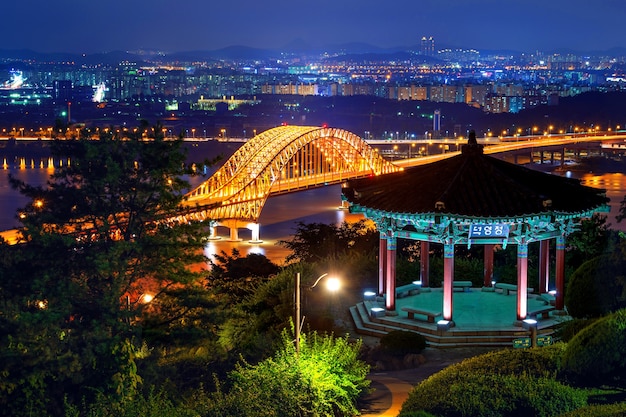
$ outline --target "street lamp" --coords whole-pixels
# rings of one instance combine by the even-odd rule
[[[296,275],[296,278],[294,291],[295,307],[295,342],[296,352],[299,356],[300,350],[300,339],[301,327],[305,318],[301,316],[301,277],[299,271]],[[327,289],[332,292],[338,291],[340,287],[340,281],[336,278],[330,276],[327,280]],[[325,273],[320,276],[317,279],[309,289],[315,288],[320,281],[329,274]]]

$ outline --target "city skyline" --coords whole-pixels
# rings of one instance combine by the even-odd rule
[[[422,36],[433,36],[437,48],[443,45],[488,50],[513,50],[523,52],[545,51],[569,49],[575,52],[605,51],[617,47],[626,48],[626,38],[621,33],[621,25],[626,17],[626,4],[619,0],[600,0],[591,6],[584,0],[553,0],[549,2],[534,0],[426,0],[418,2],[407,0],[392,0],[383,4],[369,0],[319,1],[312,4],[282,0],[255,2],[251,0],[235,0],[228,2],[207,2],[203,0],[187,0],[172,8],[172,3],[164,0],[110,0],[104,4],[97,2],[27,0],[3,5],[4,15],[17,17],[5,20],[0,28],[0,49],[9,50],[29,49],[38,52],[66,52],[87,54],[119,50],[147,49],[168,52],[215,50],[237,45],[266,49],[279,49],[291,44],[300,43],[319,48],[362,42],[380,48],[417,48]]]

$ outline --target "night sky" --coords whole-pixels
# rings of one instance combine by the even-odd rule
[[[90,53],[117,50],[156,49],[167,52],[205,50],[213,50],[236,45],[264,48],[280,48],[299,40],[314,47],[360,42],[383,48],[417,46],[422,36],[434,36],[437,48],[444,46],[483,49],[507,49],[529,52],[566,48],[576,51],[603,51],[615,47],[626,47],[626,0],[302,0],[7,0],[2,2],[2,22],[0,26],[0,50],[30,49],[39,52],[61,52]]]

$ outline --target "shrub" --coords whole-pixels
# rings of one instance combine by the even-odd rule
[[[381,337],[380,344],[382,352],[385,353],[396,356],[403,356],[412,353],[421,353],[426,347],[426,340],[423,335],[414,332],[398,330],[396,331],[392,331]]]
[[[626,309],[622,309],[597,321],[581,331],[568,343],[563,356],[563,369],[566,376],[577,382],[585,385],[611,382],[620,385],[626,383]]]
[[[406,417],[409,412],[423,410],[433,414],[449,417],[468,417],[472,416],[497,417],[555,416],[563,412],[571,411],[586,405],[586,392],[562,384],[553,379],[541,377],[537,378],[525,374],[519,375],[501,375],[468,371],[462,369],[452,373],[445,370],[419,384],[410,394],[398,417]]]
[[[347,338],[335,338],[331,336],[320,336],[315,333],[301,335],[300,353],[296,353],[291,336],[283,332],[283,346],[274,357],[262,361],[255,365],[243,363],[228,375],[232,385],[229,392],[223,394],[220,388],[203,414],[213,416],[272,416],[276,417],[303,416],[315,417],[320,416],[339,415],[348,416],[357,415],[356,400],[362,392],[369,388],[369,380],[365,379],[370,368],[357,358],[361,343],[350,344]]]
[[[195,411],[183,405],[178,405],[173,402],[162,392],[156,392],[152,390],[145,396],[141,395],[137,395],[130,399],[123,400],[122,402],[115,402],[109,397],[100,393],[94,402],[89,404],[83,403],[81,407],[66,403],[65,417],[77,417],[81,415],[92,417],[192,417],[198,415]]]
[[[551,377],[556,375],[560,368],[563,354],[566,346],[562,343],[556,343],[556,344],[535,349],[504,349],[486,353],[481,355],[466,359],[460,363],[452,366],[450,369],[458,368],[468,372],[485,373],[503,375],[514,375],[525,374],[529,376],[542,377]]]
[[[594,323],[598,319],[594,318],[592,319],[574,319],[561,322],[555,329],[555,337],[563,342],[568,342],[578,333],[583,329]]]
[[[583,263],[570,277],[565,296],[565,303],[571,316],[577,318],[598,317],[626,307],[625,282],[626,261],[609,256],[601,256]]]
[[[626,403],[618,403],[614,404],[592,405],[585,407],[560,415],[560,417],[622,417],[626,416]]]
[[[465,360],[441,371],[419,384],[410,394],[402,408],[401,417],[406,417],[421,410],[437,415],[446,416],[548,416],[557,415],[564,411],[573,410],[586,404],[586,394],[582,391],[563,385],[553,378],[559,369],[565,345],[559,343],[539,349],[509,349],[491,352]]]

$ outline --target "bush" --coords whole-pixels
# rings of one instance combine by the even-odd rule
[[[65,417],[72,417],[84,416],[95,417],[193,417],[197,415],[197,412],[183,405],[174,404],[163,392],[158,392],[152,391],[145,396],[141,395],[116,403],[109,397],[100,393],[92,404],[83,404],[80,408],[71,404],[66,404]]]
[[[410,412],[421,410],[437,415],[449,417],[468,417],[472,416],[491,417],[502,417],[553,416],[582,407],[586,405],[586,395],[584,391],[569,387],[549,378],[536,378],[525,374],[517,375],[498,375],[458,369],[459,373],[442,371],[418,385],[410,394],[398,417],[407,417]]]
[[[413,353],[421,353],[426,347],[426,340],[423,335],[414,332],[398,330],[396,331],[392,331],[380,338],[381,352],[395,356],[402,356]]]
[[[540,377],[552,377],[556,375],[560,368],[563,354],[566,347],[564,343],[556,343],[556,344],[535,349],[504,349],[486,353],[481,355],[466,359],[458,364],[454,365],[450,369],[456,368],[461,369],[465,372],[471,372],[504,375],[516,375],[525,374],[529,376]]]
[[[626,278],[625,274],[626,268],[626,261],[606,255],[592,259],[582,264],[570,277],[565,296],[565,303],[571,316],[577,318],[599,317],[626,307],[625,286]]]
[[[565,345],[559,343],[545,348],[520,350],[509,349],[491,352],[465,360],[441,371],[419,384],[410,394],[402,408],[401,417],[407,417],[412,413],[422,410],[436,415],[447,416],[551,416],[586,405],[586,393],[561,384],[554,379],[559,369]]]
[[[560,417],[622,417],[626,416],[626,403],[619,403],[615,404],[592,405],[585,407],[560,415]]]
[[[598,319],[594,318],[592,319],[574,319],[561,322],[555,329],[555,337],[563,342],[568,342],[578,333],[583,329],[594,323]]]
[[[563,370],[566,376],[579,383],[584,384],[614,383],[620,385],[626,383],[626,309],[622,309],[595,322],[581,331],[568,343],[563,356]]]
[[[346,338],[335,338],[331,336],[319,336],[315,333],[301,336],[300,353],[296,353],[291,336],[283,332],[283,348],[273,357],[254,365],[243,363],[228,375],[232,385],[229,392],[222,394],[221,389],[214,395],[203,414],[211,416],[270,416],[279,417],[302,416],[316,417],[337,415],[348,416],[357,415],[356,401],[363,391],[367,390],[370,382],[366,378],[369,367],[358,359],[360,342],[351,345]]]

